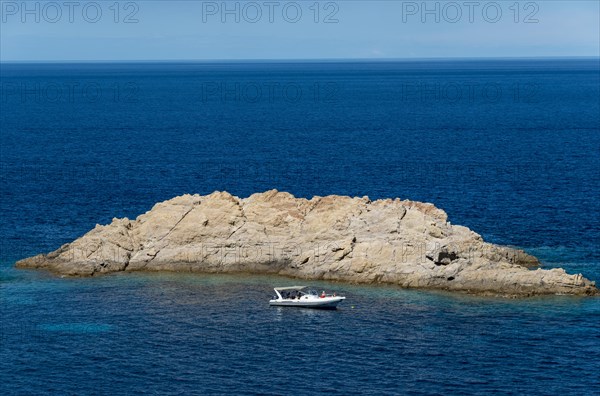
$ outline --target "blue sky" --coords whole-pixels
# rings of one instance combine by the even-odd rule
[[[209,1],[169,1],[165,0],[123,1],[78,1],[72,6],[66,1],[1,1],[0,6],[0,61],[123,60],[289,59],[363,58],[503,57],[600,56],[600,2],[564,0],[526,1],[388,1],[349,0],[341,1]]]

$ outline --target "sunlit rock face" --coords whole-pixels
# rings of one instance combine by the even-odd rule
[[[445,212],[431,204],[397,199],[370,200],[366,197],[328,196],[309,199],[297,198],[288,193],[272,190],[241,199],[226,192],[216,192],[206,196],[184,195],[157,204],[149,211],[135,219],[113,219],[111,224],[96,227],[81,237],[53,252],[21,260],[16,265],[21,268],[45,268],[61,274],[87,276],[119,271],[142,271],[213,272],[225,273],[240,272],[277,274],[307,279],[320,279],[367,283],[390,283],[402,286],[460,291],[472,293],[523,296],[543,294],[569,294],[590,295],[599,293],[594,283],[578,275],[569,275],[561,269],[530,269],[539,265],[538,260],[524,251],[484,242],[480,235],[465,227],[451,224]]]

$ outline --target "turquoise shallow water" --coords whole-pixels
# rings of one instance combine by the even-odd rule
[[[600,394],[600,300],[596,298],[552,297],[511,300],[379,287],[311,282],[317,287],[345,294],[349,299],[335,312],[269,308],[272,286],[299,283],[295,280],[271,277],[176,274],[122,274],[86,279],[59,278],[40,271],[14,270],[15,259],[53,250],[114,217],[137,217],[158,202],[177,195],[225,190],[240,196],[275,188],[303,197],[331,194],[404,198],[432,202],[447,211],[451,223],[471,227],[488,241],[519,246],[538,256],[546,267],[561,267],[600,281],[600,206],[600,72],[598,60],[292,63],[1,64],[0,112],[0,394],[316,394]],[[299,98],[262,96],[253,101],[236,94],[235,87],[263,87],[277,84],[301,91]],[[74,96],[49,96],[58,87],[78,87]],[[99,89],[100,96],[86,97],[85,87]],[[444,95],[459,89],[460,97]]]

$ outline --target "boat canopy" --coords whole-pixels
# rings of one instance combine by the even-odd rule
[[[299,291],[307,288],[307,286],[290,286],[288,287],[278,287],[274,289],[277,291],[290,291],[295,290]]]

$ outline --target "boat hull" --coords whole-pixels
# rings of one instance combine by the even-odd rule
[[[324,309],[336,309],[338,304],[346,298],[344,297],[328,297],[324,298],[320,298],[307,300],[299,299],[286,299],[270,300],[269,303],[272,306],[277,306],[294,307],[301,308]]]

